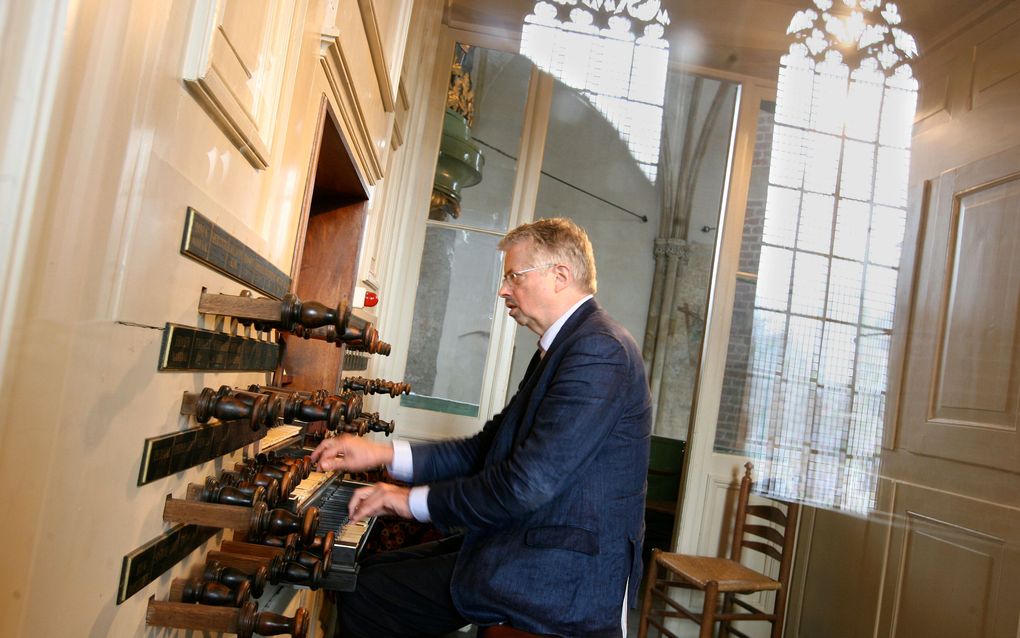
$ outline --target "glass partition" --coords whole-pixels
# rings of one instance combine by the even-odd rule
[[[457,43],[433,200],[428,219],[414,309],[415,325],[411,335],[405,378],[412,386],[413,394],[400,398],[402,406],[477,417],[486,368],[486,357],[494,320],[502,263],[497,244],[508,229],[525,108],[531,76],[531,63],[520,55]],[[436,191],[442,191],[441,205],[436,204]]]

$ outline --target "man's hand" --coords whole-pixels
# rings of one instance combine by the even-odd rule
[[[371,469],[392,463],[393,453],[392,445],[388,443],[380,443],[346,434],[336,437],[328,438],[321,442],[311,454],[311,461],[316,464],[321,471],[337,470],[348,471],[359,471]]]
[[[349,503],[349,517],[352,522],[358,522],[372,516],[383,515],[393,515],[408,519],[412,518],[409,506],[409,488],[383,483],[377,483],[370,486],[359,488],[354,492]]]

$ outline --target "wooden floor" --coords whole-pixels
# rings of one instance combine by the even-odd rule
[[[630,609],[628,613],[628,629],[626,638],[636,638],[638,634],[639,611],[639,607],[634,609]],[[447,635],[443,638],[475,638],[476,634],[476,629],[472,626]]]

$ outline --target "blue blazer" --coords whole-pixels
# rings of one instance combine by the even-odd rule
[[[581,306],[567,321],[542,359],[536,355],[516,395],[478,434],[470,438],[413,445],[414,483],[431,485],[427,503],[434,523],[446,529],[465,529],[465,539],[454,570],[451,592],[458,610],[471,622],[481,625],[504,623],[531,632],[564,636],[620,637],[624,590],[629,581],[629,601],[634,604],[641,577],[641,550],[651,423],[651,405],[641,353],[633,338],[592,299]]]

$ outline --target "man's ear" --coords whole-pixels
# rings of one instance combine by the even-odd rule
[[[557,264],[552,268],[555,276],[555,288],[556,292],[559,292],[571,285],[575,279],[568,265],[562,264]]]

